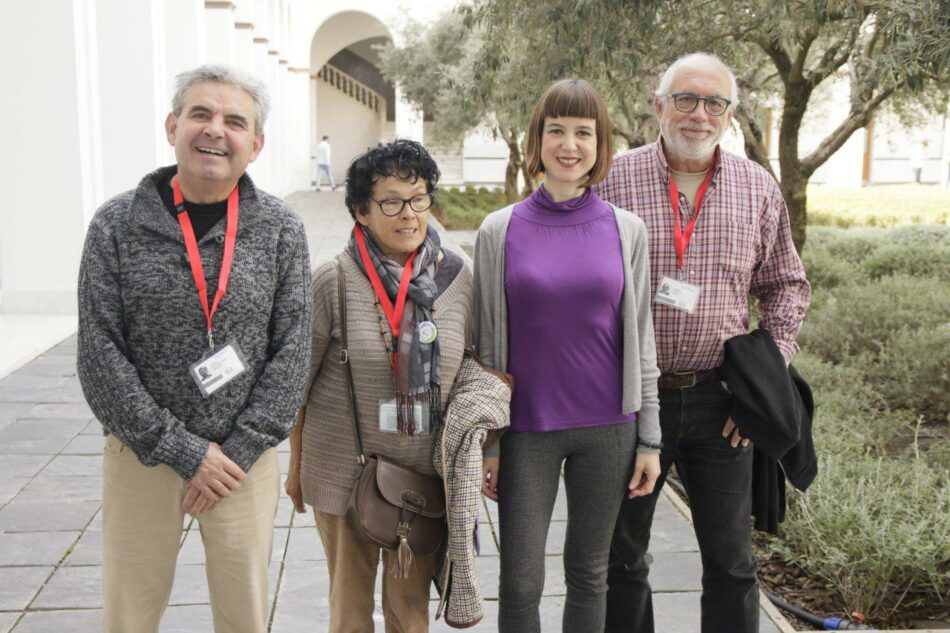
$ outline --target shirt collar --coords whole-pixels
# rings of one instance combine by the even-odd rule
[[[133,227],[151,231],[183,242],[180,225],[166,209],[159,192],[159,188],[162,182],[167,182],[177,171],[177,165],[160,168],[146,175],[139,183],[130,206],[131,223]],[[260,206],[256,188],[249,175],[245,172],[238,181],[239,195],[239,210],[238,235],[251,226],[264,219]],[[203,242],[224,235],[225,227],[223,222],[214,226],[199,242]]]
[[[657,166],[665,185],[668,186],[671,175],[671,169],[664,154],[662,136],[660,135],[657,139],[652,148]],[[723,168],[723,160],[724,156],[720,146],[718,143],[715,150],[715,158],[713,172],[710,181],[710,187],[715,187]]]

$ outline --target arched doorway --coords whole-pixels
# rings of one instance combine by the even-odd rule
[[[311,44],[311,147],[315,148],[322,136],[328,136],[332,149],[332,172],[337,183],[342,184],[347,167],[354,157],[384,139],[392,138],[396,131],[396,102],[394,86],[384,78],[379,69],[379,54],[376,47],[392,40],[392,36],[387,26],[376,17],[366,12],[353,10],[338,12],[323,21],[314,34]],[[311,173],[316,174],[315,158]]]

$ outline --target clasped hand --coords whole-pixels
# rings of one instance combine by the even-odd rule
[[[208,450],[197,472],[187,485],[183,508],[191,516],[196,517],[205,512],[213,510],[221,501],[232,496],[241,486],[246,475],[244,471],[221,451],[220,445],[214,442],[209,442]]]

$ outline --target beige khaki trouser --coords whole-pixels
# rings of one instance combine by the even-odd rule
[[[105,633],[156,633],[172,589],[184,518],[183,504],[186,483],[168,466],[145,467],[130,449],[110,434],[106,439],[103,461],[103,620]],[[268,567],[271,557],[274,521],[279,494],[279,471],[276,448],[264,452],[248,473],[237,493],[221,502],[214,510],[200,514],[198,521],[206,556],[206,571],[215,633],[264,633],[268,618]]]
[[[316,522],[327,556],[330,581],[330,633],[374,633],[373,619],[375,582],[381,550],[383,554],[384,565],[382,585],[382,599],[386,633],[427,633],[429,620],[429,590],[436,563],[436,554],[415,557],[410,577],[406,579],[395,578],[389,572],[390,566],[395,564],[396,552],[385,550],[360,539],[347,523],[345,517],[315,511]]]

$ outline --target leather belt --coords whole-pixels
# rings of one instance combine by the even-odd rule
[[[707,381],[716,378],[718,374],[716,369],[689,372],[662,374],[658,380],[658,388],[667,390],[690,388]]]

